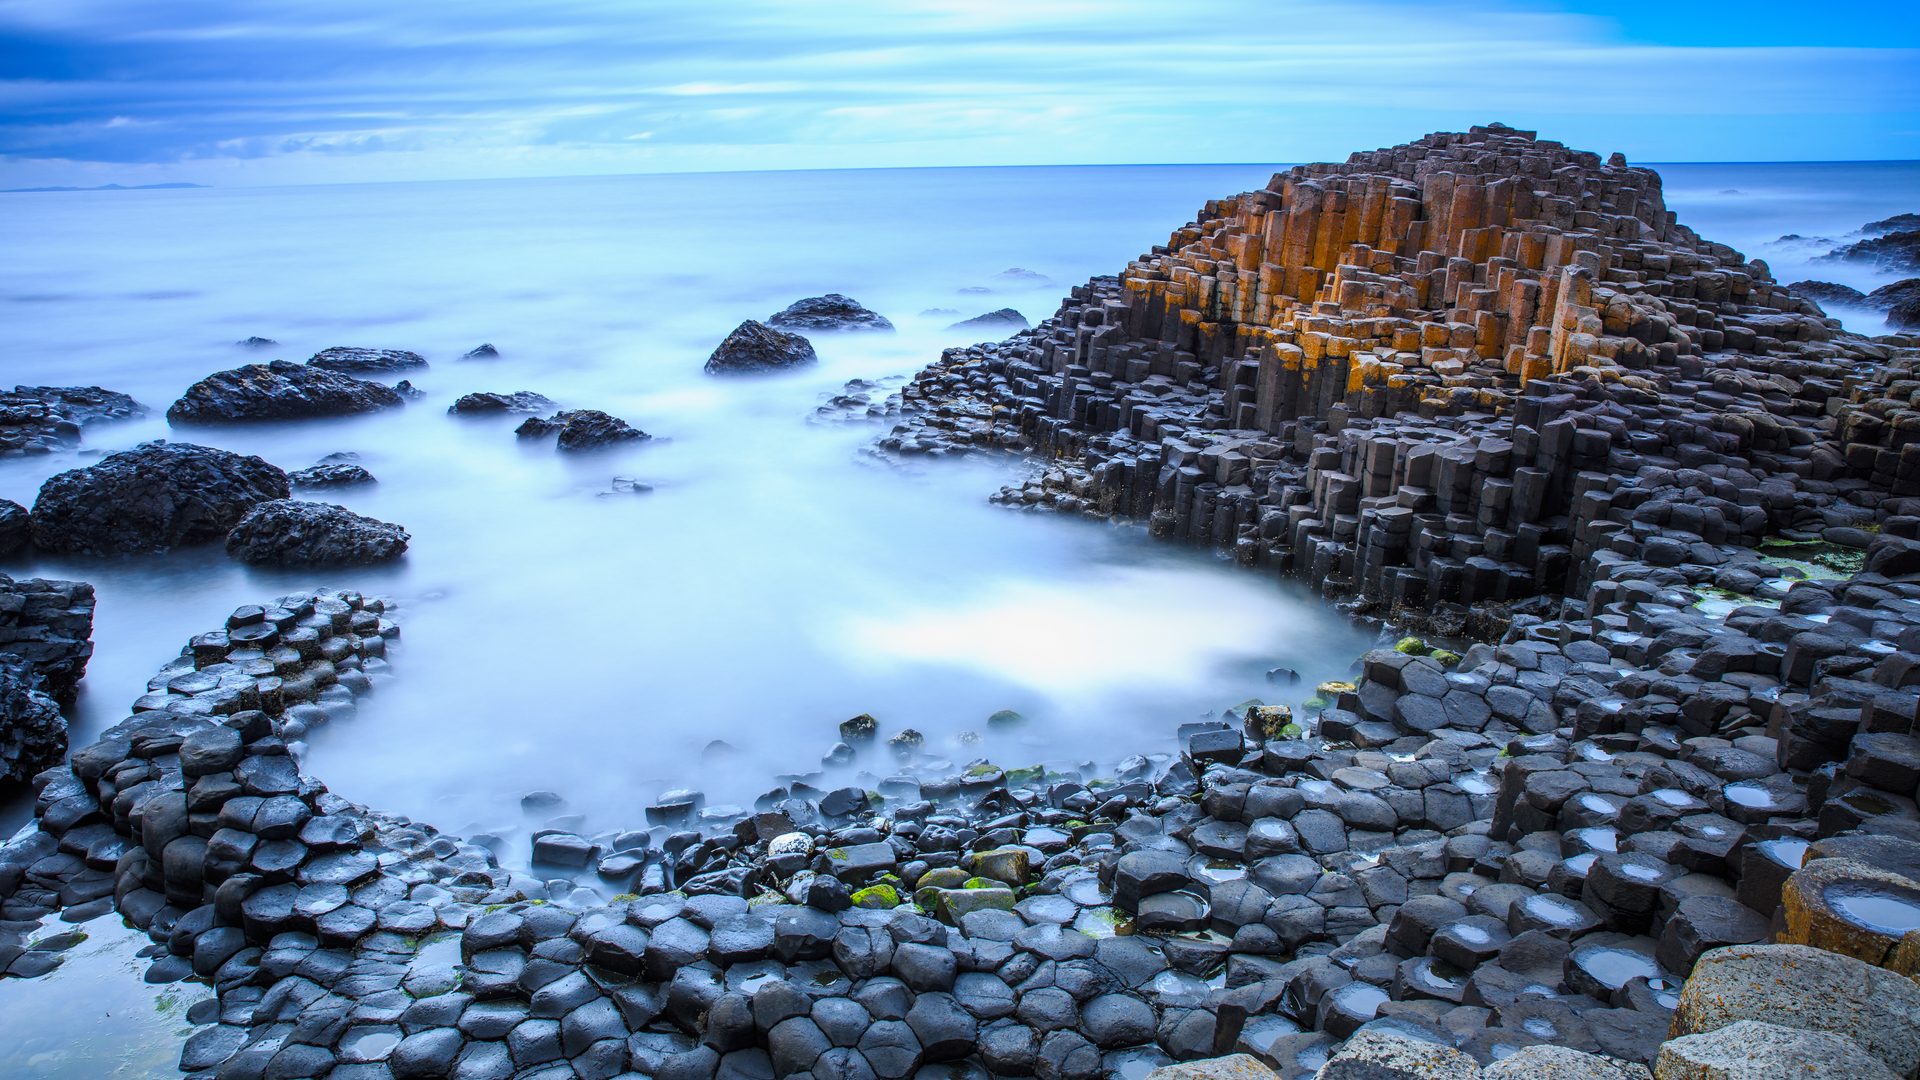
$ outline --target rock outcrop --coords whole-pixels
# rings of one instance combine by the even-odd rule
[[[31,542],[30,515],[26,508],[9,500],[0,500],[0,558],[11,557],[25,550]]]
[[[43,681],[46,691],[62,704],[72,704],[93,652],[91,637],[95,599],[93,586],[82,582],[40,579],[15,579],[0,573],[0,657],[24,665],[31,674]]]
[[[226,551],[238,560],[258,565],[290,567],[336,567],[365,565],[389,561],[405,553],[410,537],[402,527],[357,514],[339,505],[288,499],[259,503],[237,522],[226,537]]]
[[[951,324],[947,329],[954,330],[992,332],[1004,335],[1029,328],[1031,324],[1019,311],[1011,308],[1003,308]]]
[[[426,368],[429,362],[421,355],[407,350],[352,347],[330,347],[319,352],[307,361],[309,366],[342,373],[358,375],[411,371]]]
[[[891,331],[895,328],[888,319],[866,308],[852,298],[836,293],[799,300],[767,319],[766,325],[782,330],[798,332],[847,331]]]
[[[91,425],[143,416],[148,410],[127,395],[95,387],[54,387],[16,386],[10,391],[0,391],[0,457],[50,452],[78,445],[83,429]]]
[[[43,483],[31,513],[34,545],[48,553],[94,555],[154,552],[221,539],[250,508],[259,503],[289,496],[288,478],[281,470],[260,458],[192,444],[157,441],[107,456],[91,466],[57,474]]]
[[[67,749],[67,725],[57,702],[43,690],[40,680],[22,663],[0,653],[0,792],[27,781],[41,771],[59,762]]]
[[[279,360],[218,372],[192,385],[167,411],[168,419],[177,424],[208,424],[346,416],[400,406],[405,402],[401,393],[392,388],[322,368]]]
[[[455,401],[448,411],[454,414],[477,415],[509,413],[536,415],[553,409],[555,403],[542,395],[529,391],[519,391],[514,393],[477,392],[464,395]]]
[[[355,486],[376,483],[376,478],[362,466],[349,462],[333,462],[319,464],[290,473],[288,477],[292,488],[326,489]]]
[[[818,358],[810,342],[803,336],[780,331],[749,319],[731,332],[708,358],[704,370],[709,374],[758,374],[812,365]]]
[[[597,410],[567,410],[546,418],[531,417],[514,430],[521,439],[535,439],[557,434],[556,445],[560,451],[579,452],[602,449],[626,443],[650,440],[651,436],[621,419]]]

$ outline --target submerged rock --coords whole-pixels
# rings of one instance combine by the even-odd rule
[[[235,346],[239,348],[258,350],[276,347],[280,344],[276,340],[255,335],[235,342]]]
[[[567,410],[548,418],[530,418],[515,429],[521,439],[540,438],[550,434],[557,434],[557,449],[573,452],[600,449],[623,443],[649,440],[651,435],[631,426],[626,421],[597,410]]]
[[[148,410],[129,396],[94,386],[69,387],[21,386],[0,393],[0,457],[29,453],[44,453],[78,444],[83,428],[99,423],[142,416]]]
[[[0,791],[10,784],[23,783],[42,770],[59,762],[66,753],[68,727],[57,702],[44,691],[41,679],[23,662],[0,654]]]
[[[307,361],[310,366],[349,374],[382,373],[420,369],[428,366],[426,359],[418,354],[407,350],[351,347],[331,347],[316,354]]]
[[[260,458],[192,444],[155,441],[105,457],[94,465],[57,474],[43,484],[31,513],[34,545],[48,553],[97,555],[154,552],[221,539],[253,505],[289,496],[288,478],[280,469]]]
[[[1011,308],[1003,308],[951,324],[948,330],[974,330],[1000,332],[1012,332],[1029,328],[1031,324],[1019,311]]]
[[[822,296],[806,298],[796,302],[767,320],[769,326],[791,331],[891,331],[895,328],[889,320],[843,294],[832,293]]]
[[[463,353],[460,359],[465,360],[485,360],[498,358],[501,353],[490,343],[484,343]]]
[[[357,464],[339,462],[318,464],[289,474],[291,486],[309,488],[334,488],[376,483],[376,478],[367,470]]]
[[[529,391],[520,391],[512,393],[478,392],[465,394],[447,409],[452,414],[476,415],[500,413],[538,414],[552,409],[555,403],[542,395]]]
[[[805,337],[780,331],[753,320],[748,320],[739,325],[716,349],[706,362],[704,370],[709,374],[740,374],[763,373],[815,364],[818,358],[812,346]]]
[[[25,507],[8,500],[0,500],[0,558],[9,557],[24,550],[31,541],[29,513]]]
[[[227,553],[242,561],[260,565],[307,567],[362,565],[387,561],[404,554],[410,537],[402,527],[370,518],[333,504],[284,499],[258,504],[233,527],[226,540]]]
[[[352,415],[399,406],[405,400],[395,389],[317,367],[278,360],[219,372],[195,383],[168,409],[167,416],[174,423],[211,423],[298,419]]]

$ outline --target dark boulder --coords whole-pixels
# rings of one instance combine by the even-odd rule
[[[331,347],[316,354],[307,361],[310,366],[350,374],[369,374],[416,370],[427,367],[428,363],[425,358],[411,351],[394,349],[375,349],[355,347]]]
[[[1889,232],[1836,248],[1820,259],[1831,261],[1866,262],[1887,270],[1920,270],[1920,228]]]
[[[486,360],[499,358],[500,354],[496,347],[489,343],[484,343],[469,350],[459,358],[463,360]]]
[[[890,321],[843,294],[832,293],[822,296],[806,298],[796,302],[767,320],[767,325],[791,331],[891,331],[895,328]]]
[[[167,411],[168,420],[178,423],[212,423],[294,419],[351,415],[399,406],[405,399],[395,389],[316,367],[277,360],[267,364],[250,365],[214,374],[192,385]]]
[[[259,565],[306,567],[362,565],[392,560],[405,552],[410,536],[399,526],[369,518],[332,504],[283,499],[260,504],[252,509],[232,529],[225,544],[229,554],[242,561]]]
[[[951,324],[947,329],[958,331],[980,331],[1010,333],[1029,328],[1031,324],[1019,311],[1011,308],[1003,308]]]
[[[707,374],[733,374],[762,373],[817,364],[817,355],[807,339],[797,334],[785,333],[753,320],[749,320],[739,325],[716,349],[704,366]]]
[[[1891,232],[1908,231],[1920,229],[1920,213],[1901,213],[1863,225],[1859,232],[1869,235],[1877,235]]]
[[[557,433],[557,446],[560,450],[574,452],[600,449],[623,443],[649,440],[651,436],[618,418],[597,410],[567,410],[548,418],[533,417],[523,422],[515,431],[523,439],[539,438]]]
[[[1796,294],[1813,300],[1823,306],[1834,304],[1865,306],[1868,298],[1860,290],[1838,283],[1816,280],[1806,280],[1792,283],[1787,287]]]
[[[57,702],[44,691],[42,680],[23,662],[0,654],[0,791],[9,785],[24,782],[63,759],[67,748],[67,725]]]
[[[50,387],[16,386],[10,391],[0,391],[0,457],[29,453],[44,453],[78,444],[82,429],[93,424],[145,415],[147,409],[129,396],[94,386],[76,387]]]
[[[25,663],[45,684],[46,691],[63,704],[71,704],[94,648],[91,639],[95,599],[93,587],[83,582],[31,578],[15,579],[0,573],[0,659]]]
[[[520,391],[515,393],[479,392],[462,395],[448,410],[451,414],[474,415],[505,413],[516,413],[534,415],[553,409],[555,403],[542,395],[528,391]]]
[[[24,550],[30,542],[30,517],[27,509],[19,504],[6,500],[0,500],[0,558],[12,556]]]
[[[359,465],[346,462],[318,464],[289,474],[289,480],[292,486],[299,488],[336,488],[375,483],[376,479],[371,473]]]
[[[261,458],[191,444],[157,441],[107,456],[94,465],[57,474],[43,484],[32,512],[33,542],[42,551],[64,554],[108,554],[154,552],[221,539],[253,505],[289,496],[287,475]]]
[[[1920,301],[1920,278],[1907,278],[1878,287],[1865,296],[1865,305],[1879,309],[1889,309],[1899,304]]]

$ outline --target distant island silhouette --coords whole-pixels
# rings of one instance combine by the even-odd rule
[[[93,187],[54,186],[7,189],[0,189],[0,193],[34,193],[57,192],[142,190],[207,188],[211,185],[180,182],[137,185],[107,184]]]

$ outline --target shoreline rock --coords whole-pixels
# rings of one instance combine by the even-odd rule
[[[704,367],[705,373],[713,375],[757,374],[813,365],[819,360],[810,342],[801,335],[783,332],[749,319],[734,329],[711,354]]]
[[[427,360],[418,354],[407,350],[352,347],[330,347],[317,353],[307,361],[308,366],[350,375],[379,374],[422,369],[429,366]]]
[[[94,386],[74,387],[16,386],[10,392],[0,391],[0,457],[51,452],[79,445],[84,428],[96,424],[144,416],[148,410],[129,396]]]
[[[245,563],[286,567],[337,567],[366,565],[394,560],[405,553],[410,537],[402,527],[361,515],[334,504],[282,499],[257,504],[236,523],[226,538],[226,552]]]
[[[171,548],[220,540],[253,505],[290,495],[286,474],[261,458],[191,444],[154,441],[104,457],[93,465],[57,474],[43,483],[31,513],[33,543],[43,553],[102,555],[166,552]]]
[[[797,332],[892,332],[895,328],[889,320],[843,294],[831,293],[797,301],[766,320],[766,325],[781,330]]]
[[[176,424],[213,424],[348,416],[404,405],[404,396],[393,388],[317,367],[276,360],[266,364],[249,365],[213,374],[192,385],[167,411],[169,421]]]

